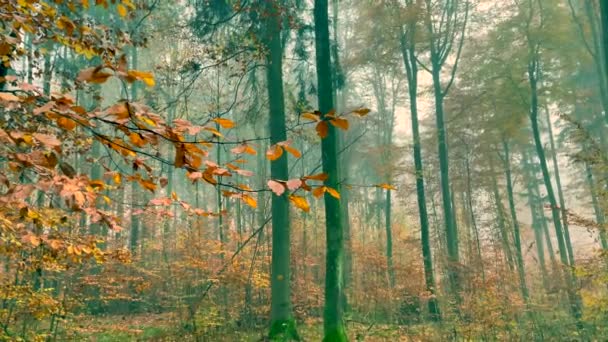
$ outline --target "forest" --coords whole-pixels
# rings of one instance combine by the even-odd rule
[[[0,0],[0,341],[607,341],[608,333],[608,0]]]

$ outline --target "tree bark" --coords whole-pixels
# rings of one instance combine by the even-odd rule
[[[325,292],[324,325],[324,341],[348,341],[343,320],[343,307],[341,303],[343,295],[342,279],[343,255],[343,224],[339,200],[333,197],[328,193],[324,194],[326,225],[326,269]],[[318,83],[318,93],[319,109],[323,116],[323,120],[327,120],[326,116],[334,107],[332,96],[333,92],[329,37],[328,6],[328,0],[315,0],[314,5],[316,64]],[[322,140],[322,159],[323,171],[329,176],[324,185],[335,189],[340,193],[340,186],[338,170],[337,141],[337,134],[336,129],[333,125],[329,124],[328,136]]]
[[[287,192],[279,196],[273,193],[271,198],[272,218],[272,255],[271,278],[271,323],[269,335],[269,339],[294,340],[299,340],[293,316],[291,299],[290,248],[290,226],[289,201]],[[282,66],[283,52],[281,41],[281,21],[282,1],[266,1],[266,9],[268,14],[266,24],[268,49],[266,74],[269,103],[269,120],[270,142],[273,145],[287,140],[284,99]],[[279,158],[271,162],[270,168],[271,174],[271,179],[287,180],[289,176],[288,167],[288,157],[285,153]]]

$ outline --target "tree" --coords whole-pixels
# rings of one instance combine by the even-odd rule
[[[451,202],[451,197],[447,137],[447,130],[444,117],[444,100],[454,81],[464,41],[469,11],[469,2],[457,0],[444,3],[436,3],[431,0],[425,0],[425,6],[424,23],[429,40],[430,67],[423,67],[432,74],[439,162],[444,220],[446,233],[448,262],[448,276],[453,296],[459,296],[460,282],[457,269],[459,261],[458,233],[454,211]],[[454,48],[456,48],[456,54],[454,63],[449,72],[449,78],[447,83],[442,82],[441,76],[447,59],[451,56]],[[439,9],[439,13],[434,13],[435,9]]]
[[[288,193],[280,195],[273,194],[271,199],[272,211],[272,257],[271,286],[272,290],[270,339],[299,340],[292,311],[290,281],[291,283],[290,260],[290,221]],[[281,42],[281,35],[282,1],[266,1],[266,23],[268,52],[266,72],[269,103],[269,121],[270,141],[272,145],[287,141],[287,137],[285,121],[285,113],[282,68],[283,50]],[[271,179],[276,180],[287,180],[289,176],[287,154],[283,153],[278,159],[271,160]]]
[[[347,341],[343,318],[343,306],[341,302],[343,295],[342,281],[343,251],[343,227],[339,199],[334,197],[327,191],[324,195],[326,226],[326,269],[325,292],[324,325],[324,341]],[[327,120],[334,110],[333,93],[329,37],[328,0],[315,0],[314,9],[316,65],[318,84],[318,93],[319,109],[323,120]],[[339,192],[340,184],[337,161],[337,134],[335,126],[326,124],[328,131],[326,136],[322,141],[322,158],[323,172],[329,177],[325,182],[325,186],[334,189]]]
[[[436,296],[436,286],[434,276],[429,224],[426,202],[423,161],[418,114],[418,58],[416,54],[416,47],[418,16],[411,18],[407,18],[405,28],[402,27],[400,31],[400,47],[407,78],[411,120],[412,128],[413,150],[416,180],[416,190],[421,233],[421,242],[426,290],[432,295],[428,303],[428,307],[430,314],[433,319],[440,319],[440,311]],[[412,0],[406,1],[406,13],[417,13],[417,8]]]

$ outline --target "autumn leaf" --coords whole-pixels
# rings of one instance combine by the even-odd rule
[[[271,161],[274,161],[278,159],[282,156],[283,152],[283,149],[278,145],[274,145],[270,147],[266,153],[266,157]]]
[[[315,122],[320,121],[320,119],[319,115],[309,112],[305,112],[301,114],[301,117]]]
[[[121,174],[117,172],[113,175],[113,180],[116,185],[120,185],[121,183]]]
[[[152,87],[155,85],[155,80],[153,75],[151,72],[147,72],[135,70],[130,70],[127,72],[128,76],[132,77],[136,79],[144,82],[147,86]]]
[[[39,237],[31,233],[27,233],[29,234],[23,236],[22,241],[30,244],[34,247],[38,247],[40,245],[41,241]]]
[[[155,192],[157,185],[153,183],[153,182],[149,180],[139,179],[138,181],[139,183],[143,188],[148,190],[152,192]]]
[[[108,78],[112,76],[112,74],[104,71],[102,65],[97,67],[93,67],[82,70],[77,77],[77,81],[93,83],[97,84],[101,84],[106,82]]]
[[[397,188],[391,185],[386,183],[384,183],[376,185],[377,187],[388,190],[397,190]]]
[[[322,139],[327,137],[329,133],[329,126],[327,122],[328,121],[320,121],[316,126],[316,131],[319,137],[322,138]]]
[[[305,212],[309,212],[310,210],[310,206],[308,202],[305,197],[294,195],[293,194],[289,196],[289,200],[298,208],[304,211]]]
[[[238,155],[239,154],[243,154],[243,153],[252,155],[256,155],[258,153],[252,147],[246,144],[242,144],[238,146],[232,149],[231,148],[231,152]]]
[[[301,153],[296,149],[288,145],[284,145],[283,147],[285,150],[286,151],[293,155],[295,158],[299,158],[301,157]]]
[[[241,197],[242,200],[249,206],[253,208],[257,208],[257,202],[254,198],[247,194],[243,194]]]
[[[349,126],[348,120],[341,118],[330,119],[331,124],[343,130],[348,130]]]
[[[61,142],[55,136],[47,134],[38,133],[34,133],[32,136],[38,141],[47,147],[51,147],[49,148],[60,146]]]
[[[235,127],[235,123],[231,120],[223,118],[216,118],[212,120],[221,126],[221,127],[225,129],[229,129]]]
[[[302,186],[302,180],[300,179],[290,179],[292,180],[288,180],[286,183],[287,188],[292,191],[296,190]]]
[[[367,108],[359,108],[352,111],[352,112],[357,115],[362,117],[363,116],[367,115],[371,110]]]
[[[329,187],[325,187],[325,192],[329,193],[331,196],[337,199],[340,199],[340,195],[337,190],[334,189]]]
[[[285,185],[284,185],[281,183],[274,180],[269,180],[267,183],[268,186],[271,190],[274,193],[278,196],[281,196],[286,190]]]
[[[120,4],[118,4],[117,7],[118,14],[122,17],[126,17],[127,15],[127,9],[124,5]]]
[[[70,131],[74,129],[77,125],[77,123],[73,120],[68,118],[62,117],[61,117],[57,119],[57,123],[59,127],[68,131]]]
[[[8,102],[16,102],[20,101],[19,97],[18,97],[11,93],[4,92],[0,92],[0,100]]]
[[[141,148],[145,146],[146,142],[143,138],[140,133],[135,132],[131,132],[129,135],[129,138],[131,142],[134,145]]]
[[[313,196],[317,198],[319,198],[323,195],[325,191],[325,187],[323,186],[322,186],[315,188],[312,192]]]
[[[254,173],[252,171],[248,170],[236,169],[235,172],[240,175],[246,177],[250,177],[254,175]]]
[[[303,177],[303,179],[307,180],[311,180],[324,181],[328,179],[328,175],[325,173],[318,173],[320,174],[312,175],[311,175]]]

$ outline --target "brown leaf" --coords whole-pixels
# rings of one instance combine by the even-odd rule
[[[319,137],[323,139],[327,137],[329,133],[329,126],[327,122],[328,121],[320,121],[316,126],[316,131]]]

